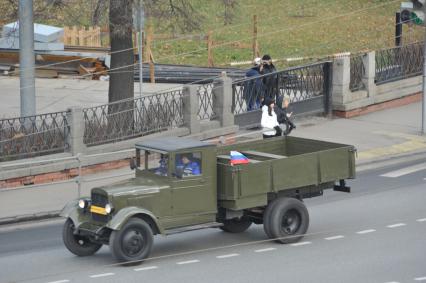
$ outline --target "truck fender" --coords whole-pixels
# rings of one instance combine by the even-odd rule
[[[67,203],[64,208],[63,208],[59,214],[59,216],[66,218],[70,218],[73,222],[75,226],[76,227],[77,227],[81,224],[80,213],[80,208],[78,207],[78,203],[80,199],[76,199]]]
[[[136,207],[127,207],[118,211],[118,213],[108,222],[107,227],[113,230],[120,230],[125,223],[132,217],[137,216],[143,218],[141,219],[148,218],[147,220],[151,222],[150,225],[154,225],[157,227],[153,227],[153,230],[157,229],[160,234],[164,234],[164,229],[157,220],[153,213],[148,210]]]

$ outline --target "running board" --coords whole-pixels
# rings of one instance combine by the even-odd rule
[[[180,233],[190,231],[203,229],[210,228],[217,228],[223,226],[223,224],[218,222],[208,222],[210,223],[199,224],[191,226],[188,226],[176,228],[168,230],[165,231],[165,234],[168,235]]]

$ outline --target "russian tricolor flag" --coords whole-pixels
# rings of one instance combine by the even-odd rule
[[[248,158],[241,153],[237,151],[230,151],[230,159],[231,157],[230,163],[231,165],[244,164],[248,164],[249,162]]]

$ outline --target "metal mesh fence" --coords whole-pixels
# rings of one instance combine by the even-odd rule
[[[2,119],[0,121],[0,162],[49,154],[62,152],[66,151],[69,147],[67,140],[69,133],[69,127],[66,115],[67,112],[57,112],[25,117]]]
[[[324,67],[327,62],[322,62],[315,64],[293,68],[260,76],[234,81],[232,86],[233,92],[233,102],[232,109],[234,114],[240,114],[255,110],[260,108],[262,101],[265,97],[272,97],[276,98],[279,95],[285,95],[289,96],[291,102],[297,102],[307,100],[324,94]]]
[[[90,108],[83,109],[85,125],[84,136],[84,143],[89,146],[124,140],[165,130],[183,125],[182,96],[182,89],[172,91],[144,96],[131,100],[117,102]]]

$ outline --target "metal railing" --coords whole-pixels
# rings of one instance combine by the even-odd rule
[[[423,42],[417,42],[415,43],[393,48],[376,51],[375,62],[376,60],[376,73],[375,78],[376,84],[381,84],[392,81],[404,79],[422,74],[423,60]]]
[[[262,100],[266,97],[272,97],[276,98],[279,95],[289,95],[291,102],[298,102],[307,100],[324,94],[324,67],[327,62],[322,62],[315,64],[292,68],[272,73],[266,75],[243,79],[234,81],[232,85],[233,97],[232,111],[235,115],[244,113],[259,109]]]
[[[350,57],[350,89],[351,91],[355,91],[365,89],[365,86],[362,80],[362,79],[365,75],[365,67],[363,61],[363,55],[355,55]]]
[[[0,162],[43,155],[48,154],[64,152],[69,148],[68,140],[69,130],[69,125],[67,119],[67,112],[63,111],[61,112],[48,113],[33,116],[3,119],[0,120]]]
[[[213,90],[214,84],[212,81],[211,83],[203,84],[198,87],[197,91],[199,99],[199,109],[197,114],[199,119],[202,120],[208,120],[213,119],[216,115],[213,110]]]
[[[144,96],[131,100],[120,101],[115,103],[111,103],[95,107],[83,109],[85,125],[84,136],[83,140],[86,145],[91,146],[128,139],[182,126],[183,122],[182,89]]]

